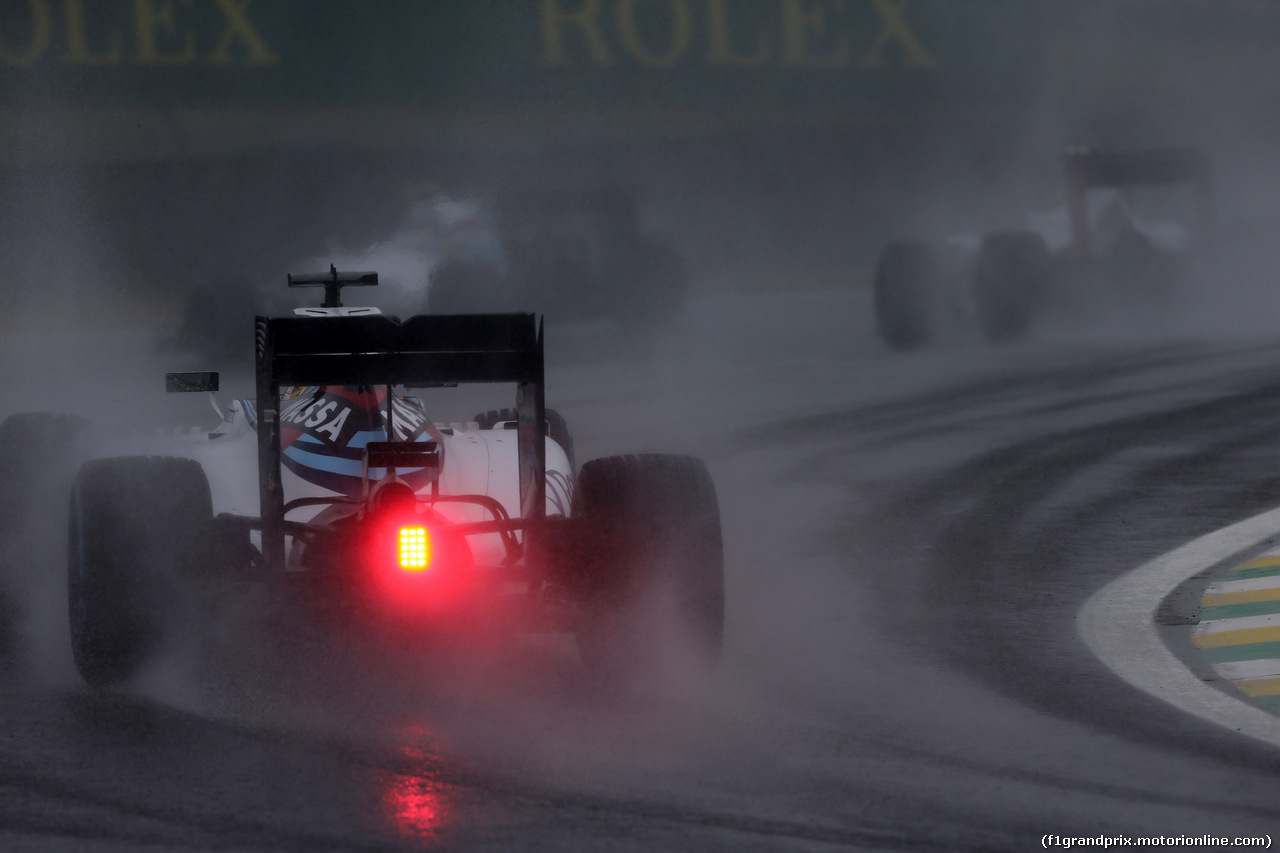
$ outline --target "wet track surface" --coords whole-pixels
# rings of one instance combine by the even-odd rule
[[[786,301],[772,296],[705,303],[657,340],[629,339],[602,325],[549,330],[548,402],[567,416],[577,435],[579,460],[640,449],[703,455],[717,480],[724,523],[729,593],[726,660],[712,684],[681,683],[600,697],[576,674],[571,647],[559,641],[531,642],[446,663],[367,661],[349,649],[285,659],[242,642],[213,664],[174,657],[129,690],[96,694],[76,682],[66,650],[55,579],[62,570],[58,549],[6,566],[0,697],[0,848],[23,850],[375,850],[436,846],[465,849],[803,850],[834,849],[1030,849],[1045,835],[1262,835],[1280,828],[1280,755],[1137,692],[1092,658],[1074,630],[1077,610],[1091,593],[1121,573],[1200,534],[1280,504],[1275,425],[1280,422],[1280,343],[1053,340],[996,351],[973,348],[901,356],[883,352],[863,327],[867,307],[851,297],[828,295]],[[155,404],[135,370],[163,370],[121,342],[119,362],[78,380],[96,387],[93,411]]]

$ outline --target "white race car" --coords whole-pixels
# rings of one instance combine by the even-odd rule
[[[672,645],[651,632],[657,624],[680,635],[681,646],[702,661],[714,660],[722,641],[724,584],[720,521],[714,485],[702,461],[666,454],[618,456],[592,460],[575,472],[572,441],[564,419],[544,407],[542,328],[533,314],[414,316],[402,322],[369,308],[342,308],[337,297],[345,285],[377,283],[374,274],[331,271],[289,279],[291,285],[325,285],[324,306],[256,321],[256,399],[231,402],[218,428],[179,439],[168,456],[123,456],[89,459],[75,475],[70,500],[68,593],[72,646],[78,671],[91,686],[113,685],[133,677],[174,636],[212,619],[247,588],[281,609],[319,619],[334,630],[389,631],[427,638],[442,624],[457,629],[488,613],[517,629],[573,632],[584,664],[612,678],[654,664],[653,649]],[[474,382],[515,384],[516,406],[452,424],[433,421],[410,389]],[[215,392],[217,373],[168,374],[168,390]],[[71,429],[68,420],[45,415],[49,428]],[[648,608],[656,601],[668,609],[656,621]]]

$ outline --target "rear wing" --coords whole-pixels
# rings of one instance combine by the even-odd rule
[[[1174,148],[1124,151],[1100,151],[1089,149],[1071,149],[1064,157],[1067,188],[1067,200],[1072,230],[1074,252],[1078,258],[1086,258],[1090,254],[1086,195],[1089,189],[1159,185],[1191,184],[1196,195],[1198,229],[1205,235],[1211,233],[1213,225],[1213,205],[1212,170],[1208,156],[1200,149]]]
[[[280,393],[281,385],[438,385],[458,383],[515,383],[522,515],[525,522],[539,522],[545,514],[545,434],[544,355],[542,325],[533,314],[498,314],[490,315],[420,315],[401,321],[385,316],[256,318],[256,366],[260,495],[264,559],[269,567],[285,567],[284,499],[281,476]]]

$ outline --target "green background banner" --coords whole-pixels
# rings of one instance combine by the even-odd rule
[[[829,111],[872,117],[990,106],[1014,107],[1033,94],[1043,53],[1044,26],[1039,3],[1020,0],[464,0],[0,0],[0,97],[9,104],[134,105],[153,107],[246,107],[389,106],[431,110],[602,109]]]

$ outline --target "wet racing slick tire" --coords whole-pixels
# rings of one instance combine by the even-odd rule
[[[647,454],[601,458],[585,463],[577,481],[572,516],[581,520],[580,561],[576,589],[581,609],[576,635],[584,667],[608,680],[661,676],[673,668],[707,672],[718,658],[722,646],[724,622],[724,571],[720,519],[715,488],[705,464],[691,457]]]
[[[573,438],[565,418],[553,409],[545,408],[547,436],[562,448],[567,458],[571,469],[576,471]],[[513,408],[496,409],[475,415],[473,419],[481,429],[490,430],[500,423],[510,423],[512,430],[517,419],[517,411]]]
[[[68,598],[73,656],[79,673],[90,686],[106,687],[128,680],[156,655],[165,640],[196,623],[191,592],[209,560],[213,511],[208,483],[201,466],[193,460],[167,457],[123,457],[92,460],[82,465],[71,491],[68,545]]]
[[[930,343],[933,336],[932,321],[933,300],[938,284],[938,262],[930,245],[919,241],[898,241],[886,245],[878,258],[874,281],[874,305],[877,333],[892,349],[906,351],[918,349]]]
[[[972,283],[972,290],[978,323],[984,336],[989,342],[998,344],[1009,343],[1022,338],[1030,329],[1036,305],[1048,289],[1052,262],[1048,247],[1041,235],[1031,232],[994,232],[984,238],[976,255]]]

